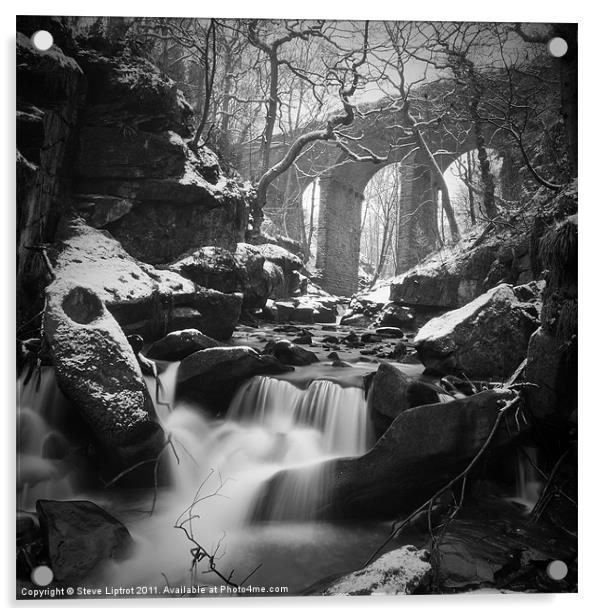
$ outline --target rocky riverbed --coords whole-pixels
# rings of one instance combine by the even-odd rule
[[[237,176],[225,172],[216,153],[205,146],[192,147],[192,109],[173,82],[135,50],[91,34],[79,40],[48,18],[23,19],[17,42],[19,77],[18,382],[17,569],[19,590],[33,590],[32,570],[49,565],[55,576],[53,588],[89,583],[224,585],[230,590],[244,585],[247,573],[268,586],[276,580],[295,594],[400,594],[488,588],[535,591],[574,590],[576,582],[576,467],[577,247],[576,184],[571,184],[525,213],[529,230],[518,236],[488,227],[449,250],[432,254],[379,289],[342,297],[326,292],[296,240],[276,234],[252,233],[248,222],[254,190]],[[44,54],[34,48],[28,35],[49,22],[55,28],[57,45]],[[568,562],[568,577],[556,585],[543,575],[551,559]],[[42,81],[49,96],[35,94]]]

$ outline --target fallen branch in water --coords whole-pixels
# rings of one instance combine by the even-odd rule
[[[174,523],[174,527],[183,531],[187,539],[194,546],[189,550],[192,557],[190,568],[190,586],[196,585],[197,566],[205,560],[208,568],[201,573],[212,573],[216,575],[227,585],[237,589],[245,583],[263,564],[258,564],[239,584],[233,580],[235,570],[233,569],[228,573],[221,572],[216,563],[224,555],[220,553],[225,535],[223,531],[214,549],[209,551],[195,538],[193,528],[193,521],[201,517],[193,512],[194,508],[200,503],[213,497],[221,496],[227,498],[220,492],[228,480],[224,481],[219,473],[218,475],[219,481],[217,487],[210,493],[204,495],[200,494],[210,478],[214,475],[215,471],[212,469],[201,483],[194,496],[192,502],[178,517]]]
[[[464,495],[466,479],[470,472],[486,451],[508,410],[515,407],[520,400],[518,395],[505,403],[499,411],[491,430],[486,439],[478,451],[463,471],[462,471],[447,483],[403,520],[394,522],[392,529],[389,535],[385,540],[370,556],[361,568],[367,567],[394,538],[398,536],[405,527],[420,513],[426,509],[430,512],[436,500],[453,487],[458,481],[462,480],[462,501]],[[461,505],[461,501],[452,516],[455,517]],[[431,531],[431,536],[434,540],[433,534],[429,515],[429,528]]]

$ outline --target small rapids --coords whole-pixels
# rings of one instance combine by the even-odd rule
[[[355,561],[349,550],[357,552],[358,565],[365,552],[361,549],[364,536],[367,550],[375,538],[387,532],[377,524],[362,528],[316,522],[312,519],[311,504],[319,491],[327,488],[327,478],[320,476],[318,463],[334,457],[362,455],[374,442],[363,388],[343,386],[329,380],[313,380],[305,390],[280,378],[254,377],[239,386],[223,419],[213,420],[199,406],[175,399],[177,365],[171,364],[160,376],[162,387],[158,393],[153,378],[146,379],[157,409],[173,445],[169,455],[171,486],[159,491],[153,514],[141,514],[140,510],[148,507],[148,502],[106,503],[108,508],[127,525],[137,542],[136,553],[124,563],[111,565],[105,573],[107,580],[136,584],[193,583],[220,583],[214,574],[199,575],[198,581],[189,571],[191,543],[182,528],[173,528],[176,521],[194,502],[199,501],[189,512],[186,530],[211,553],[215,553],[219,567],[229,571],[235,569],[234,579],[239,581],[258,565],[263,564],[250,581],[274,584],[277,577],[290,586],[291,581],[301,587],[316,580],[314,560],[324,559],[325,572],[346,568]],[[280,470],[301,467],[311,468],[302,484],[282,486],[266,523],[253,522],[252,515],[265,483]],[[281,522],[294,510],[296,523]]]
[[[523,449],[518,451],[516,459],[515,492],[517,493],[510,499],[524,506],[528,513],[532,511],[536,504],[543,488],[543,482],[541,477],[537,472],[534,465],[536,465],[538,460],[538,448],[525,446]]]
[[[23,510],[33,510],[38,499],[66,499],[72,497],[78,473],[75,462],[76,450],[65,435],[65,419],[68,402],[58,387],[54,374],[54,369],[50,367],[42,367],[39,372],[35,372],[26,384],[24,375],[20,377],[17,384],[17,402],[19,411],[17,415],[17,508]]]

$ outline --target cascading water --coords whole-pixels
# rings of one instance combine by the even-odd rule
[[[319,379],[312,382],[307,389],[300,389],[282,380],[265,377],[256,377],[241,387],[232,401],[227,417],[238,421],[245,425],[259,425],[273,440],[273,451],[278,453],[279,458],[268,476],[272,476],[276,471],[294,467],[307,466],[306,471],[280,483],[276,494],[270,495],[270,502],[266,504],[267,518],[274,520],[282,520],[291,518],[308,520],[314,517],[314,504],[321,494],[328,489],[328,478],[317,463],[333,457],[360,455],[366,451],[373,438],[363,390],[357,387],[343,387],[331,381]]]
[[[193,523],[195,540],[211,549],[225,534],[228,551],[222,558],[223,568],[236,566],[243,574],[256,565],[255,558],[265,558],[255,553],[270,545],[269,533],[282,551],[282,542],[306,541],[309,555],[346,531],[332,525],[310,523],[312,499],[319,490],[326,489],[328,481],[316,471],[308,472],[303,485],[285,486],[277,496],[267,525],[252,526],[250,518],[265,482],[280,470],[303,466],[319,468],[318,462],[332,457],[361,455],[370,447],[373,441],[363,389],[351,386],[345,387],[328,380],[315,380],[304,390],[280,378],[256,377],[240,385],[223,420],[209,420],[201,409],[189,403],[176,402],[168,415],[158,408],[166,431],[171,437],[178,460],[170,457],[172,486],[159,494],[153,516],[142,519],[125,510],[116,514],[129,526],[139,546],[134,558],[121,566],[113,564],[107,574],[110,579],[149,583],[150,578],[161,584],[161,572],[172,582],[185,579],[188,570],[186,564],[191,546],[181,529],[173,528],[175,520],[196,499],[206,497],[192,513],[199,516]],[[160,375],[164,392],[175,391],[176,370],[169,368]],[[272,575],[283,575],[271,554],[262,570],[267,573],[273,567]],[[290,510],[295,510],[295,519],[308,521],[286,526],[276,520],[288,519]],[[290,535],[283,537],[284,528],[291,529]],[[154,391],[154,383],[149,380],[149,390]],[[263,541],[254,543],[260,535]],[[339,557],[335,549],[332,558]]]
[[[306,390],[300,389],[283,380],[266,377],[256,377],[240,387],[233,400],[228,411],[227,418],[249,424],[259,424],[276,433],[285,435],[305,428],[317,431],[321,450],[324,455],[350,456],[359,455],[365,452],[373,438],[363,390],[356,387],[343,387],[329,380],[314,380]]]
[[[19,377],[17,389],[18,400],[17,429],[17,508],[24,510],[33,508],[37,499],[44,498],[69,498],[73,493],[74,465],[69,462],[71,446],[59,428],[67,402],[57,386],[53,368],[44,366],[25,384],[25,376]]]
[[[543,483],[533,464],[537,464],[538,448],[525,446],[522,451],[517,451],[516,464],[516,495],[511,499],[527,507],[527,511],[531,511],[537,502],[543,487]]]

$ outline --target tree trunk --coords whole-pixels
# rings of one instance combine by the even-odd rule
[[[472,151],[467,154],[467,160],[466,183],[468,191],[469,205],[469,212],[471,224],[473,227],[476,223],[475,206],[474,198],[473,183],[473,156]]]
[[[473,123],[473,127],[480,169],[484,190],[483,204],[485,213],[488,219],[493,220],[497,215],[497,209],[495,199],[495,184],[493,176],[490,169],[490,164],[487,152],[485,139],[482,128],[482,123],[479,114],[479,106],[482,94],[481,88],[477,81],[474,71],[474,67],[471,62],[469,65],[469,73],[472,91],[469,107],[470,116]]]
[[[428,161],[430,170],[433,177],[433,183],[436,188],[441,190],[442,198],[442,207],[445,212],[450,228],[450,232],[452,241],[457,242],[460,238],[459,230],[450,200],[449,191],[443,174],[426,142],[420,130],[415,127],[414,133],[420,146]]]
[[[265,174],[269,170],[270,164],[270,150],[277,113],[278,97],[278,75],[279,71],[277,50],[272,50],[270,54],[270,81],[269,85],[270,91],[266,115],[265,128],[261,144],[260,154],[261,162],[261,174]]]

